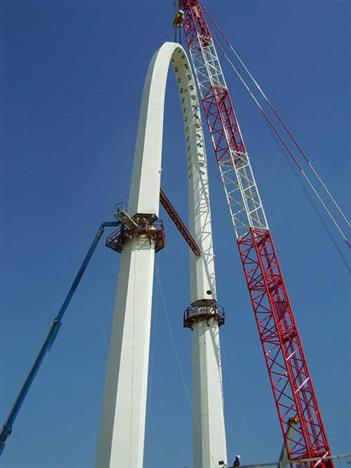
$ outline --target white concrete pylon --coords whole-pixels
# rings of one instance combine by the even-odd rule
[[[152,298],[155,242],[143,236],[129,240],[122,251],[118,280],[116,306],[113,321],[106,383],[97,449],[96,468],[142,468],[143,463]],[[156,53],[151,61],[145,83],[140,113],[129,200],[128,204],[131,214],[159,215],[159,200],[165,91],[168,69],[171,62],[176,75],[184,120],[188,163],[189,185],[190,229],[202,252],[201,257],[195,257],[191,252],[191,302],[216,300],[215,279],[206,158],[199,103],[189,61],[184,50],[179,44],[165,43]],[[193,395],[195,468],[218,468],[218,462],[227,460],[225,435],[218,326],[214,319],[195,323],[193,331]]]

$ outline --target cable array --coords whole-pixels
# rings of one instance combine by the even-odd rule
[[[351,223],[344,211],[331,192],[326,183],[289,128],[287,124],[260,85],[242,58],[230,42],[216,20],[206,8],[202,7],[213,24],[217,32],[213,34],[215,41],[228,63],[251,98],[263,117],[267,124],[272,130],[297,169],[305,180],[309,188],[314,194],[326,214],[349,248],[351,249],[351,243],[345,230],[332,212],[328,207],[321,194],[305,170],[302,164],[306,164],[308,168],[316,178],[318,182],[337,211],[345,222],[347,227],[351,229]],[[250,79],[278,121],[283,131],[283,136],[256,96],[238,68],[231,59],[226,51],[226,45],[230,49],[247,75]],[[288,146],[288,142],[292,143],[297,153],[293,152]]]

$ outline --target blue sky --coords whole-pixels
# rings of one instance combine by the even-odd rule
[[[149,60],[161,43],[173,39],[171,1],[132,1],[1,2],[1,273],[1,393],[0,418],[2,423],[100,222],[111,220],[115,203],[127,199],[141,92]],[[205,1],[207,5],[268,92],[349,214],[351,210],[350,183],[350,55],[349,32],[351,5],[348,1]],[[321,223],[284,154],[230,70],[224,67],[282,264],[333,453],[351,452],[350,347],[350,274]],[[23,407],[0,463],[5,468],[84,468],[93,467],[119,258],[101,244],[71,305],[55,345],[48,356]],[[239,452],[244,463],[277,460],[281,445],[281,435],[233,233],[211,148],[208,144],[219,302],[226,308],[227,322],[222,331],[225,406],[229,459]],[[192,467],[191,411],[177,365],[158,288],[156,284],[152,330],[150,381],[145,458],[145,468]],[[166,219],[167,248],[157,255],[161,281],[179,357],[189,386],[191,381],[191,338],[189,330],[182,329],[182,315],[189,302],[188,249],[170,221]],[[170,75],[165,122],[163,188],[186,220],[187,214],[185,156],[180,109],[174,79]],[[350,266],[350,255],[336,236],[337,243]]]

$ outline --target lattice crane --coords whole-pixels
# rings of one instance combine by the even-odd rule
[[[333,467],[333,460],[324,458],[332,455],[317,401],[315,392],[279,261],[244,141],[214,43],[213,37],[207,23],[200,0],[181,0],[174,23],[175,27],[183,27],[195,74],[216,158],[218,164],[235,233],[246,280],[272,388],[288,458],[296,467],[301,459],[321,457],[318,461],[310,462],[308,466]]]

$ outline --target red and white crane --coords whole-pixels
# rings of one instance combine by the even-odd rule
[[[334,467],[333,460],[324,458],[332,454],[318,405],[315,392],[279,261],[239,124],[217,53],[212,35],[205,18],[204,10],[199,0],[181,0],[177,17],[178,25],[182,25],[190,54],[216,158],[218,164],[235,233],[246,280],[256,321],[286,449],[289,460],[297,461],[308,458],[317,458],[310,466]]]
[[[117,221],[102,223],[40,350],[0,434],[0,455],[12,430],[13,424],[45,356],[55,340],[67,308],[106,227],[118,226],[118,230],[107,239],[107,246],[122,253],[121,268],[110,358],[96,466],[103,467],[119,464],[133,468],[142,466],[143,460],[153,272],[155,252],[161,249],[164,243],[162,224],[158,224],[159,199],[194,253],[191,259],[191,305],[186,311],[184,324],[193,330],[193,414],[197,427],[194,433],[195,467],[225,466],[226,455],[219,338],[218,330],[225,318],[217,304],[205,148],[195,84],[184,49],[177,44],[165,43],[155,55],[150,65],[144,92],[129,203],[134,214],[130,216],[123,210],[117,211]],[[276,405],[285,446],[281,459],[292,466],[334,468],[330,449],[285,283],[249,158],[210,30],[200,0],[181,0],[174,24],[183,27],[226,196]],[[160,187],[164,96],[169,62],[173,65],[181,98],[187,145],[191,230],[188,230]]]

